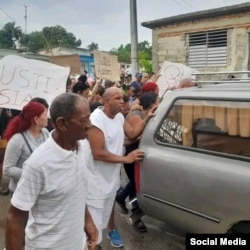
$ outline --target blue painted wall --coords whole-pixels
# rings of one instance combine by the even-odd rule
[[[88,76],[93,77],[94,73],[93,70],[94,60],[93,56],[79,55],[81,64],[81,68],[82,72],[85,70],[89,71],[88,72]]]

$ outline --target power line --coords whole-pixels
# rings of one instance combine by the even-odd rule
[[[181,5],[183,7],[189,11],[193,11],[193,7],[190,7],[188,4],[181,0],[174,0]]]
[[[0,7],[0,10],[8,17],[14,22],[16,23],[16,21],[5,11]]]
[[[180,7],[184,8],[189,11],[193,11],[194,10],[189,7],[190,6],[185,5],[185,3],[178,0],[172,0],[173,2],[179,6],[182,6]]]
[[[25,18],[24,16],[25,20],[25,34],[27,34],[27,6],[25,5],[23,5],[25,9]],[[47,40],[42,31],[41,30],[41,34],[48,48],[51,52],[52,54],[52,51]],[[1,11],[15,23],[17,24],[17,22],[5,11],[1,8],[0,9]],[[12,36],[15,37],[14,29],[12,29]]]
[[[53,56],[53,52],[52,49],[51,49],[49,44],[48,41],[43,33],[43,31],[41,31],[41,34],[46,43],[47,47],[49,50],[52,56]]]
[[[191,4],[187,1],[186,0],[182,0],[182,2],[194,10],[196,10],[196,8],[191,5],[193,4]]]
[[[8,18],[10,18],[14,23],[15,25],[16,23],[16,22],[6,11],[1,8],[0,9]],[[15,33],[13,28],[11,26],[12,36],[12,40],[15,41],[16,39]]]

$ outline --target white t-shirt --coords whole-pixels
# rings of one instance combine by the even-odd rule
[[[86,139],[85,143],[87,144],[90,163],[88,166],[90,169],[90,180],[88,183],[88,192],[87,199],[103,199],[114,196],[114,195],[120,186],[120,173],[121,163],[111,163],[102,161],[98,161],[94,160],[91,151],[90,146],[88,141]],[[91,114],[90,119],[93,125],[98,128],[103,132],[105,140],[105,149],[113,154],[118,155],[123,155],[124,131],[123,127],[124,123],[124,119],[123,114],[119,113],[112,119],[107,116],[102,110],[102,108],[98,108]]]
[[[78,250],[82,250],[86,241],[84,230],[84,225],[88,172],[86,165],[85,154],[82,142],[78,142],[78,151],[68,151],[63,149],[55,142],[50,134],[49,139],[35,151],[31,156],[24,164],[23,172],[11,201],[12,205],[21,210],[25,211],[29,211],[29,217],[25,232],[26,237],[25,246],[25,250],[41,249],[66,250],[71,249]]]

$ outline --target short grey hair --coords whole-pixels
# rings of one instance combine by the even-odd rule
[[[62,117],[67,120],[71,118],[74,115],[75,111],[76,103],[82,99],[81,96],[73,93],[67,92],[68,93],[64,93],[56,97],[53,101],[50,107],[50,116],[53,123],[55,123],[58,118],[61,117]]]

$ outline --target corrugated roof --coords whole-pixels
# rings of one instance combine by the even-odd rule
[[[189,21],[193,21],[194,20],[208,18],[226,15],[241,13],[250,11],[250,1],[245,3],[234,5],[211,9],[183,14],[165,18],[155,20],[151,21],[142,22],[141,25],[148,28],[153,29],[157,27],[159,27],[171,24]],[[250,21],[250,16],[249,18],[249,23]]]

